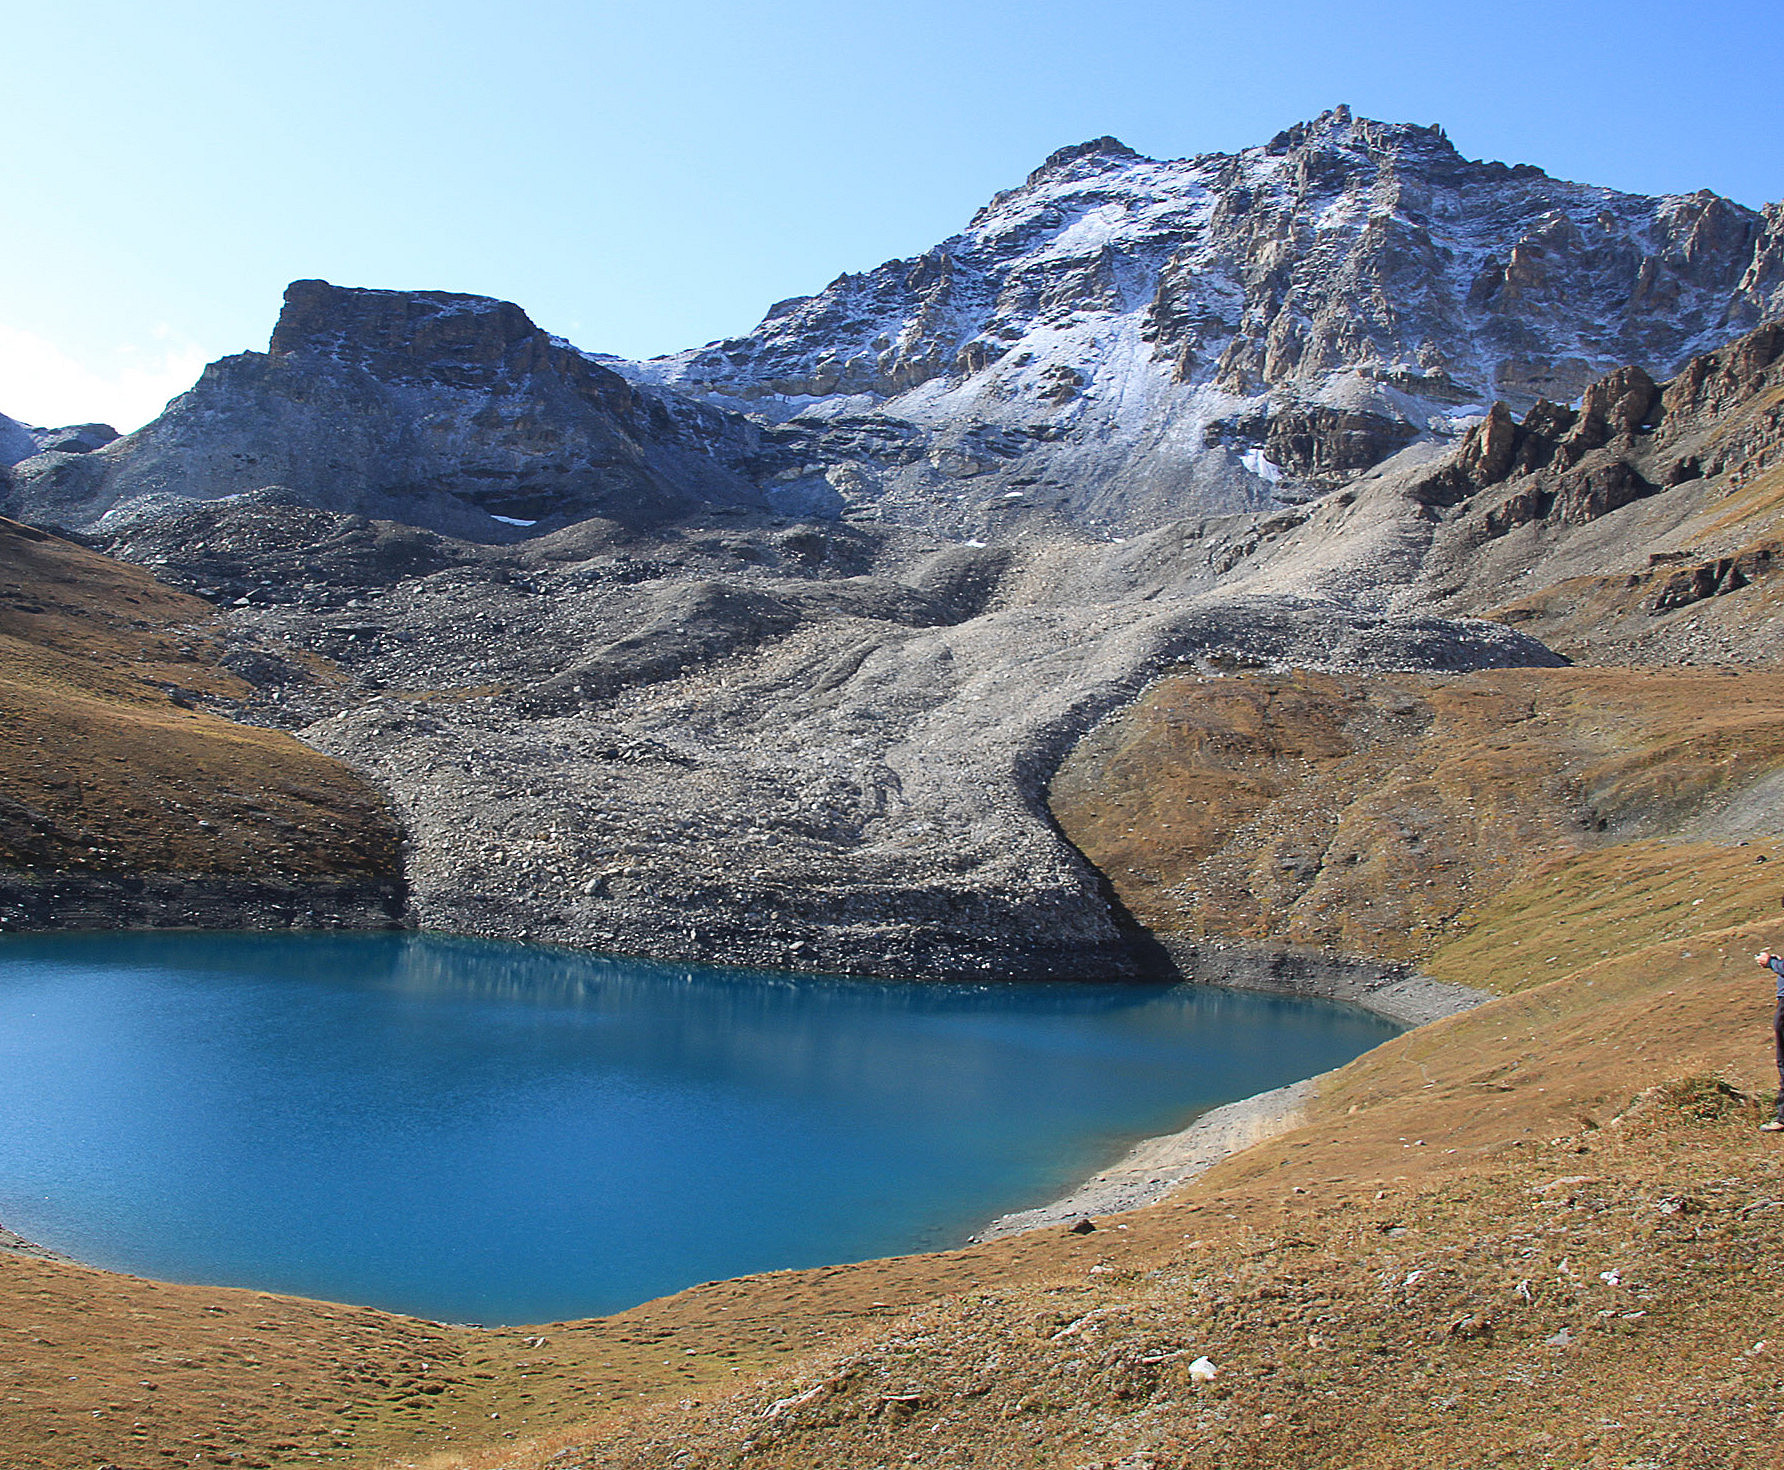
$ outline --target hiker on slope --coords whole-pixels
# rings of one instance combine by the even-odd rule
[[[1762,1131],[1784,1132],[1784,955],[1763,951],[1754,957],[1762,965],[1773,971],[1777,986],[1777,1006],[1774,1016],[1774,1039],[1779,1076],[1779,1093],[1774,1119],[1762,1125]]]

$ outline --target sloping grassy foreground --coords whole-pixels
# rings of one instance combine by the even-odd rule
[[[153,1283],[0,1250],[0,1464],[8,1470],[136,1470],[165,1465],[493,1467],[1042,1465],[1063,1467],[1762,1466],[1783,1464],[1784,1141],[1757,1133],[1754,1095],[1770,1089],[1770,987],[1751,952],[1784,945],[1784,855],[1767,828],[1770,782],[1784,763],[1784,677],[1568,670],[1436,678],[1289,676],[1167,683],[1090,738],[1054,790],[1061,821],[1143,917],[1165,930],[1280,938],[1407,958],[1439,977],[1502,993],[1486,1007],[1399,1038],[1325,1079],[1300,1126],[1225,1163],[1175,1199],[1079,1235],[1051,1229],[956,1252],[717,1282],[606,1320],[487,1332],[252,1292]],[[64,842],[46,861],[362,861],[352,790],[316,804],[304,824],[253,796],[290,750],[170,701],[162,684],[221,679],[200,604],[136,609],[148,584],[91,625],[70,601],[51,624],[3,622],[8,794],[77,838],[81,811],[142,814],[144,835]],[[285,831],[275,816],[324,844],[318,858],[253,844]],[[213,762],[225,741],[242,741],[239,783]],[[213,816],[181,793],[199,772]],[[1204,1354],[1219,1366],[1211,1382],[1187,1371]]]
[[[1760,1110],[1740,1089],[1769,1090],[1769,987],[1749,956],[1761,944],[1784,944],[1784,922],[1766,920],[1640,949],[1395,1040],[1330,1077],[1302,1126],[1225,1163],[1176,1200],[1111,1222],[1085,1238],[1047,1231],[1018,1255],[981,1251],[979,1282],[887,1328],[858,1327],[858,1339],[717,1403],[687,1401],[467,1465],[1056,1466],[1768,1466],[1784,1463],[1776,1426],[1784,1404],[1784,1142],[1755,1132]],[[1220,1368],[1213,1382],[1193,1382],[1188,1364],[1205,1354]]]

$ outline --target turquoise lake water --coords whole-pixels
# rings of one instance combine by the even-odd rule
[[[0,1224],[95,1264],[165,1279],[238,1285],[371,1305],[447,1321],[542,1322],[608,1312],[712,1278],[952,1246],[997,1215],[1057,1197],[1142,1137],[1180,1127],[1208,1107],[1334,1067],[1394,1034],[1397,1027],[1349,1006],[1195,987],[899,984],[646,964],[539,947],[420,935],[103,934],[0,938]]]

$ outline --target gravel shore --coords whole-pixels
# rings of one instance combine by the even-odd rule
[[[1321,1080],[1315,1076],[1211,1109],[1177,1132],[1145,1139],[1118,1161],[1051,1204],[1002,1216],[971,1237],[972,1244],[1026,1231],[1138,1209],[1164,1199],[1232,1155],[1298,1125]],[[1303,955],[1277,954],[1273,966],[1260,951],[1248,957],[1241,946],[1194,946],[1167,938],[1162,941],[1182,970],[1202,975],[1205,983],[1318,996],[1360,1005],[1411,1028],[1463,1012],[1492,998],[1488,993],[1390,968]]]

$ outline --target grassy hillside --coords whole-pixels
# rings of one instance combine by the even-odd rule
[[[0,518],[0,873],[142,874],[343,879],[388,883],[400,879],[400,836],[380,795],[352,772],[282,733],[236,724],[201,707],[205,697],[239,697],[247,688],[221,665],[221,630],[208,604],[159,584],[148,573]]]
[[[1081,742],[1052,783],[1052,808],[1068,836],[1105,872],[1134,915],[1159,932],[1267,940],[1426,963],[1438,976],[1499,990],[1507,985],[1468,960],[1468,936],[1503,893],[1543,869],[1546,889],[1569,896],[1573,911],[1553,914],[1553,937],[1533,936],[1545,964],[1629,946],[1628,905],[1667,875],[1652,901],[1703,906],[1731,922],[1773,909],[1784,872],[1762,863],[1784,810],[1784,674],[1578,668],[1494,671],[1466,676],[1277,674],[1168,678]],[[1724,840],[1677,850],[1664,844],[1700,834]]]
[[[535,1447],[439,1462],[483,1467],[928,1465],[1366,1467],[1533,1465],[1775,1466],[1784,1316],[1784,1146],[1754,1130],[1768,1080],[1770,991],[1749,952],[1784,941],[1784,922],[1767,920],[1640,949],[1395,1040],[1329,1077],[1301,1126],[1228,1161],[1175,1199],[1077,1236],[1056,1229],[935,1260],[934,1302],[881,1325],[861,1309],[835,1323],[848,1339],[721,1399],[691,1387],[669,1402],[541,1440]],[[781,1285],[790,1332],[807,1317],[808,1272]],[[836,1301],[849,1277],[887,1295],[882,1265],[827,1272]],[[1188,1364],[1206,1354],[1220,1370],[1211,1383],[1191,1379]],[[1523,948],[1514,926],[1497,932],[1505,950]]]

